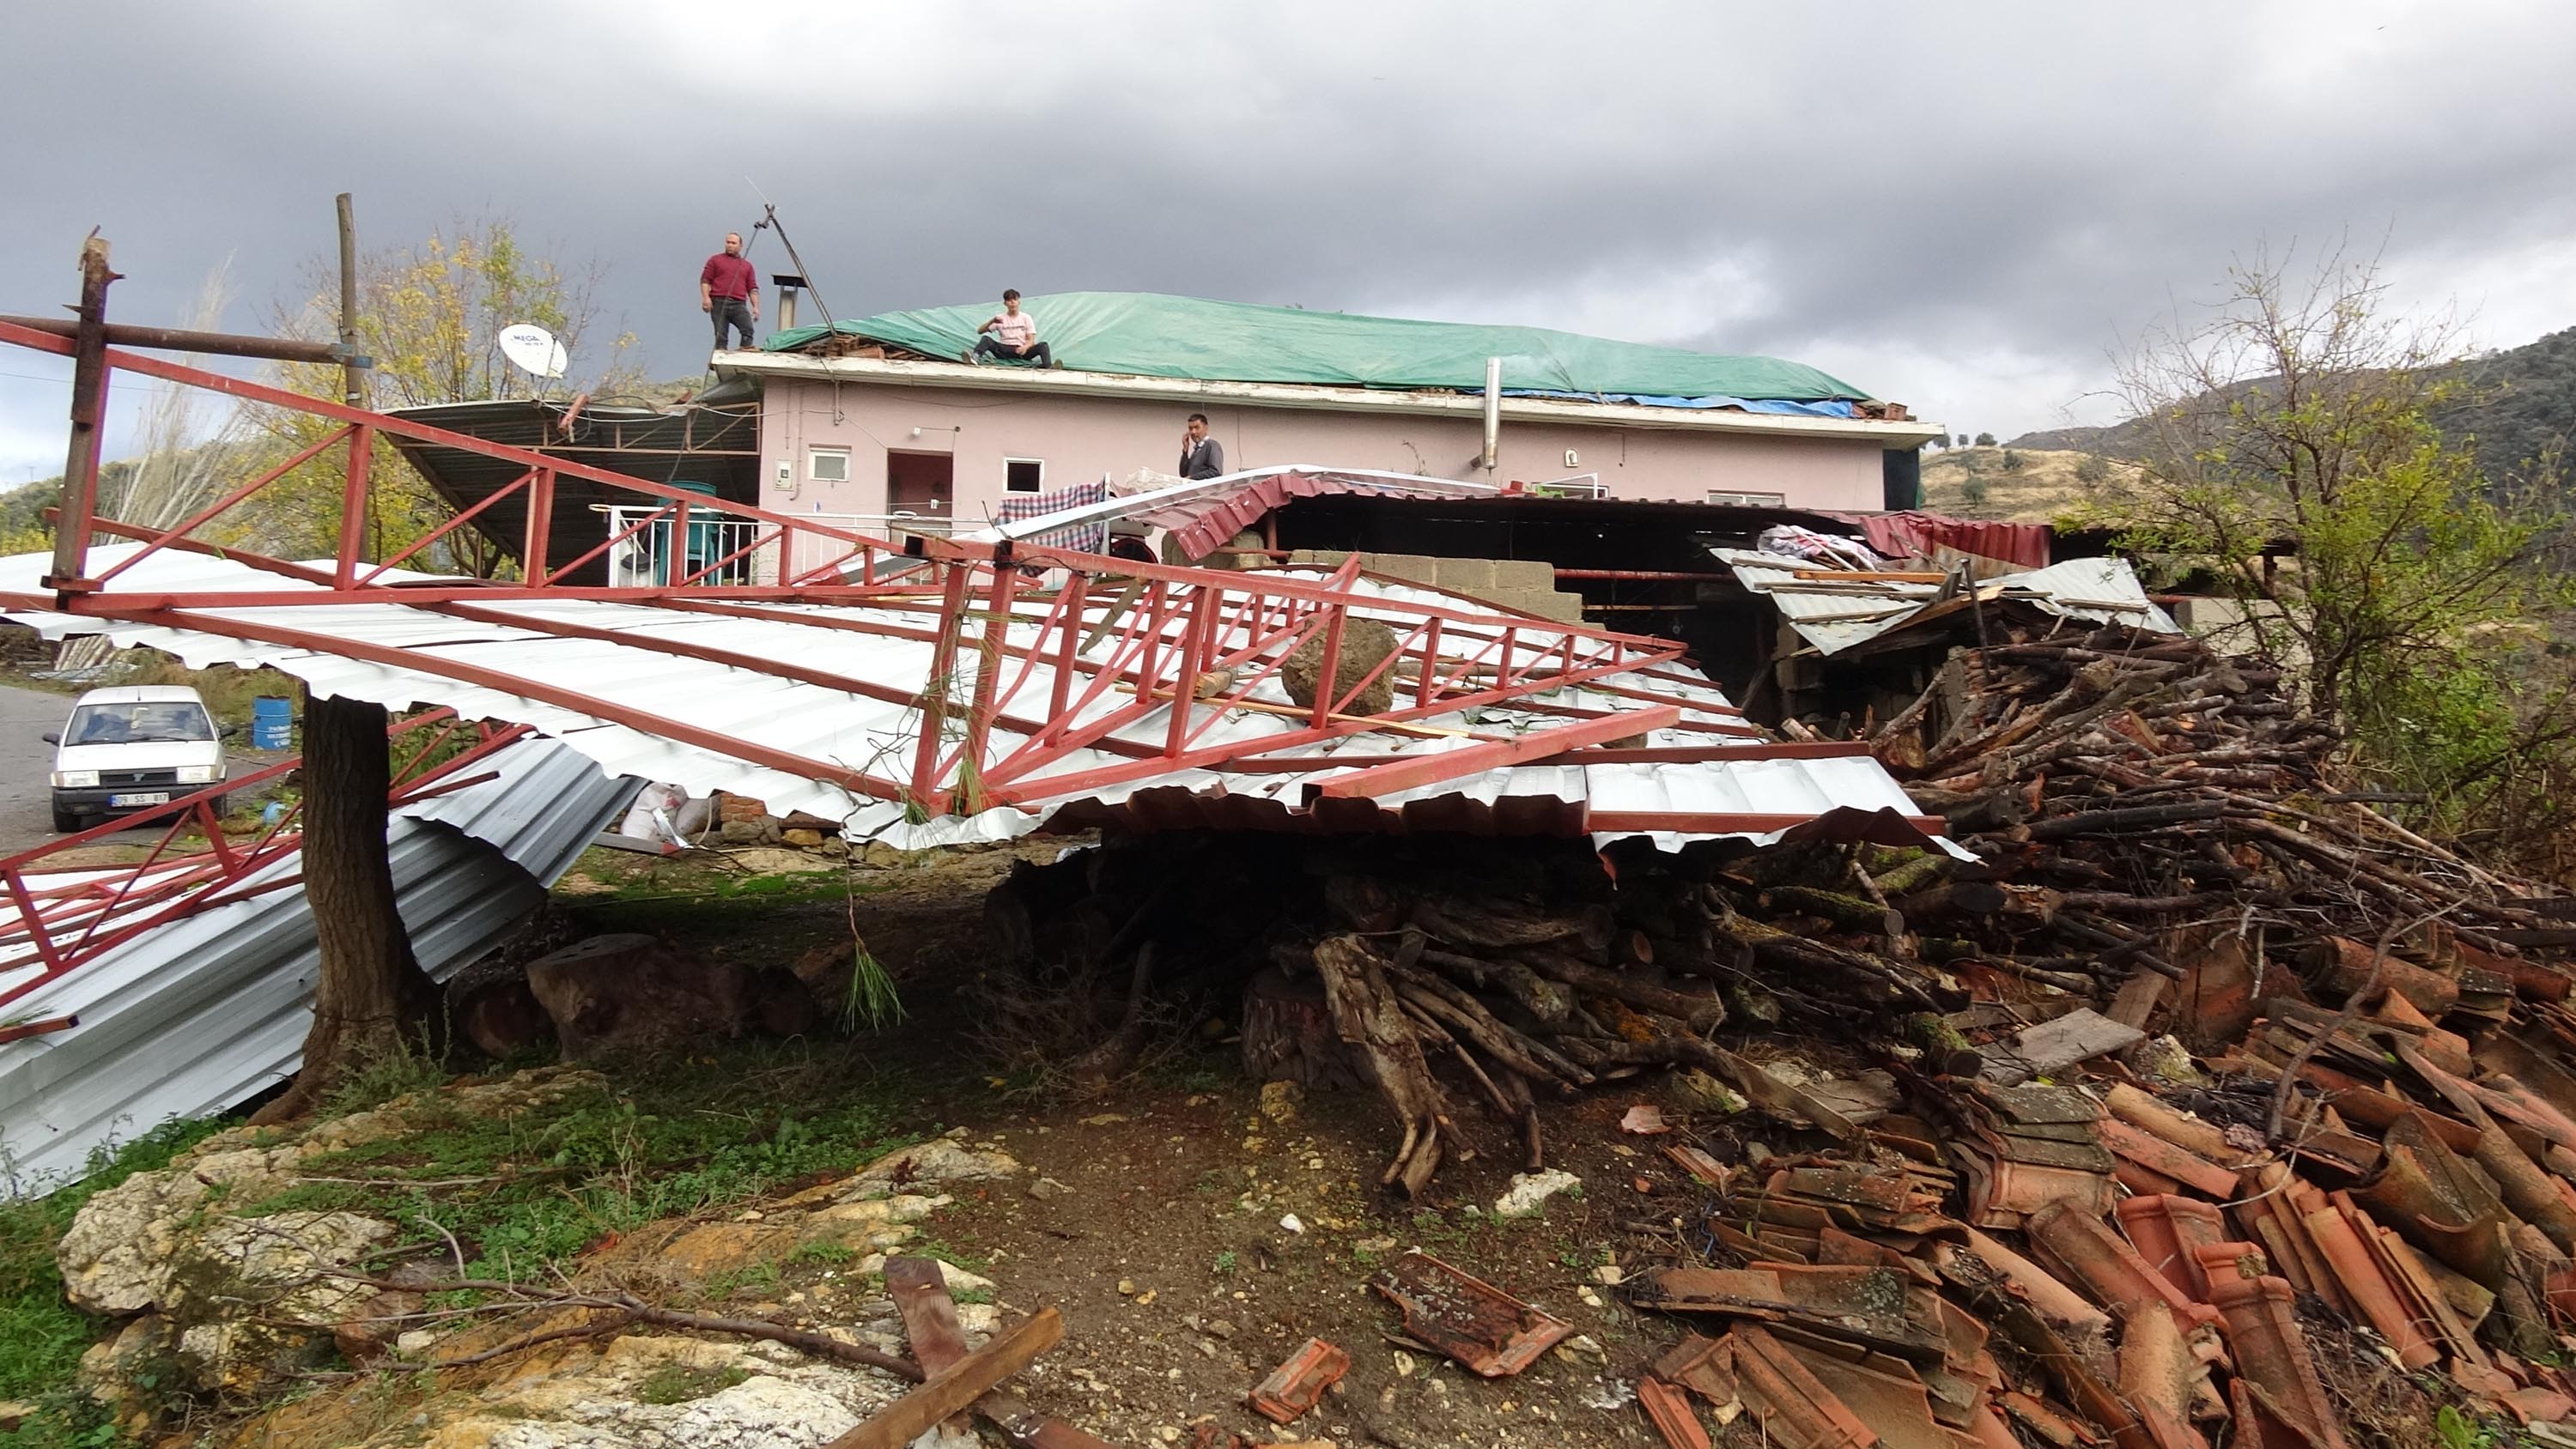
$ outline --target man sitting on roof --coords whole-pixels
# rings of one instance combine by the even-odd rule
[[[962,359],[971,363],[979,361],[988,354],[998,359],[1033,361],[1040,367],[1055,366],[1048,344],[1036,340],[1036,324],[1032,316],[1020,310],[1020,293],[1015,289],[1006,289],[1002,295],[1004,310],[978,327],[979,341]]]

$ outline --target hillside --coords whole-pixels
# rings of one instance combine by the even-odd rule
[[[2434,419],[2452,440],[2474,440],[2490,477],[2530,476],[2547,461],[2557,489],[2566,489],[2571,477],[2568,449],[2576,439],[2576,327],[2519,347],[2468,360],[2443,371],[2442,379],[2459,385],[2459,399],[2437,411]],[[2114,458],[2135,457],[2141,447],[2140,429],[2133,422],[2105,427],[2084,427],[2034,431],[2011,440],[2013,450],[2091,452]],[[1928,459],[1925,469],[1927,484],[1933,468]]]
[[[2111,494],[2137,474],[2134,465],[2069,449],[2026,448],[2017,444],[2007,447],[1970,447],[1926,453],[1922,466],[1925,509],[1961,517],[2016,522],[2046,523],[2056,521],[2080,504]]]

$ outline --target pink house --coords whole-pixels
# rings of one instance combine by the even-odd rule
[[[760,505],[867,528],[981,526],[1006,496],[1177,468],[1187,415],[1204,412],[1230,471],[1287,464],[1384,471],[1499,484],[1516,481],[1617,498],[1753,503],[1842,512],[1911,506],[1916,449],[1943,430],[1798,364],[1652,348],[1535,329],[1475,327],[1121,294],[1069,294],[1026,302],[1060,363],[1054,368],[959,361],[987,308],[943,308],[777,333],[762,350],[719,353],[716,372],[759,383]]]

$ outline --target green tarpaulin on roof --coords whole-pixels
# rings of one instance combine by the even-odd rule
[[[1320,312],[1139,293],[1075,292],[1023,299],[1060,365],[1084,370],[1199,380],[1482,390],[1487,357],[1503,357],[1505,388],[1609,394],[1809,401],[1865,399],[1868,394],[1812,367],[1765,357],[1727,356],[1621,342],[1534,327],[1484,326]],[[976,328],[1000,309],[995,303],[897,312],[838,324],[837,331],[943,358],[956,358],[976,342]],[[763,345],[770,351],[799,350],[825,334],[814,325],[774,334]]]

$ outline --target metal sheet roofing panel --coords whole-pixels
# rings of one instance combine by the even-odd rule
[[[318,964],[309,907],[299,889],[281,887],[197,912],[137,937],[11,1004],[13,1017],[78,1016],[77,1027],[0,1045],[0,1195],[40,1191],[79,1175],[93,1151],[170,1119],[228,1109],[285,1079],[299,1064]],[[638,787],[638,781],[605,777],[589,760],[553,741],[532,739],[492,757],[496,778],[403,808],[388,828],[388,848],[400,910],[423,968],[441,980],[499,945],[544,899],[545,891]],[[289,882],[300,870],[300,858],[289,854],[252,881]],[[0,986],[9,981],[11,963],[0,962]]]
[[[1305,828],[1407,829],[1453,796],[1476,828],[1531,828],[1552,818],[1532,805],[1476,813],[1497,798],[1493,781],[1473,772],[1383,804],[1358,799],[1317,806],[1309,790],[1361,763],[1431,756],[1464,744],[1467,730],[1489,740],[1563,726],[1567,709],[1607,715],[1647,708],[1636,692],[1682,705],[1691,728],[1654,730],[1647,743],[1673,748],[1755,736],[1719,690],[1677,668],[1614,675],[1535,698],[1432,716],[1403,731],[1369,730],[1316,746],[1317,770],[1184,768],[1089,785],[970,815],[921,819],[898,799],[860,797],[837,784],[505,690],[429,673],[439,661],[471,663],[705,732],[863,771],[908,759],[919,717],[913,699],[931,670],[932,645],[920,639],[821,626],[856,620],[920,631],[921,616],[889,603],[771,605],[758,617],[712,615],[592,599],[507,600],[483,607],[491,615],[570,622],[616,634],[615,640],[565,637],[528,627],[384,603],[296,607],[297,626],[358,645],[411,651],[423,669],[230,639],[200,630],[110,624],[112,638],[169,650],[191,663],[271,663],[323,692],[394,705],[449,704],[467,716],[530,724],[617,774],[673,782],[701,795],[720,789],[842,822],[846,831],[909,849],[1003,839],[1038,829],[1063,810],[1082,823],[1151,793],[1137,809],[1172,813],[1170,790],[1225,799],[1228,818],[1298,816]],[[1195,747],[1249,746],[1291,733],[1292,699],[1275,675],[1254,686],[1243,707],[1194,710]],[[1135,765],[1135,747],[1160,748],[1169,729],[1168,706],[1126,723],[1101,743],[1057,761],[1064,778]],[[1348,584],[1351,615],[1407,624],[1403,608],[1459,604],[1456,596],[1389,580]],[[1055,666],[1037,649],[1042,601],[1013,614],[1002,670],[1027,677],[1028,698],[1046,699]],[[667,652],[662,644],[714,646],[751,659],[781,659],[871,685],[866,693]],[[210,559],[175,559],[170,571],[231,587],[277,588],[276,578]],[[1543,654],[1568,639],[1567,626],[1531,617],[1512,621],[1524,648]],[[1133,699],[1112,691],[1065,711],[1072,726],[1105,720]],[[43,612],[13,616],[49,634],[98,629],[97,621]],[[992,731],[997,753],[1025,743],[1036,724],[1003,718]],[[129,574],[137,591],[166,587],[157,554]],[[0,588],[30,574],[41,560],[0,560]],[[952,688],[961,696],[974,686],[976,665],[970,650]],[[1173,618],[1164,636],[1177,646],[1183,621]],[[1105,658],[1118,641],[1104,638],[1091,658]],[[1553,798],[1585,799],[1571,783]],[[1323,572],[1286,574],[1319,582]]]

